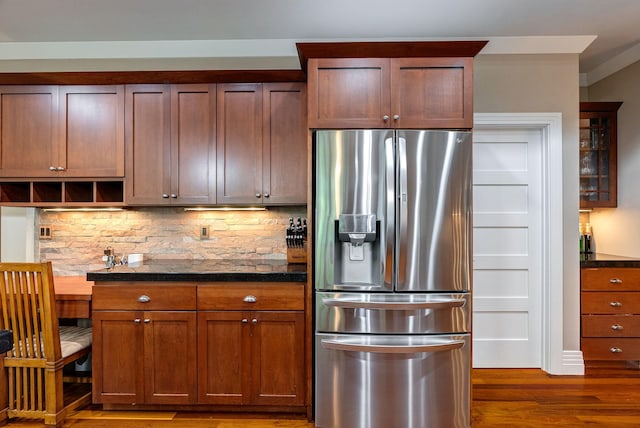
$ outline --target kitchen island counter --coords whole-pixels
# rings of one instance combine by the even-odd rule
[[[580,268],[605,268],[609,267],[620,268],[629,268],[640,267],[640,258],[627,257],[623,256],[598,253],[592,254],[582,254],[580,257]]]
[[[87,281],[103,282],[124,281],[142,281],[163,282],[168,281],[221,282],[305,282],[307,279],[306,264],[289,264],[283,260],[256,260],[238,259],[226,260],[154,260],[117,266],[87,273]]]

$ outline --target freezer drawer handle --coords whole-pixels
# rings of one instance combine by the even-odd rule
[[[332,299],[323,299],[323,303],[328,306],[359,309],[381,309],[404,310],[429,309],[442,309],[460,307],[466,303],[464,299],[454,299],[437,301],[415,302],[368,302],[345,299]]]
[[[321,342],[324,347],[328,349],[346,351],[392,354],[403,354],[427,352],[433,353],[458,349],[464,346],[465,341],[454,341],[442,343],[415,345],[371,345],[357,344],[346,342],[331,340],[322,340]]]

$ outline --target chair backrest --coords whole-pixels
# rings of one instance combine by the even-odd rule
[[[14,345],[13,350],[9,351],[7,357],[30,359],[52,362],[61,360],[61,349],[58,322],[56,311],[54,286],[51,262],[42,263],[0,263],[0,300],[2,315],[0,319],[0,329],[7,329],[13,331]]]

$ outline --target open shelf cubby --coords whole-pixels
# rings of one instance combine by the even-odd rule
[[[87,206],[105,206],[109,205],[120,206],[124,205],[124,186],[123,181],[118,179],[97,181],[89,180],[49,181],[0,181],[0,204],[5,205],[42,207]]]

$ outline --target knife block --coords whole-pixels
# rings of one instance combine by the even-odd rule
[[[299,264],[307,262],[307,241],[304,239],[302,248],[294,247],[287,247],[287,262],[290,264]]]

